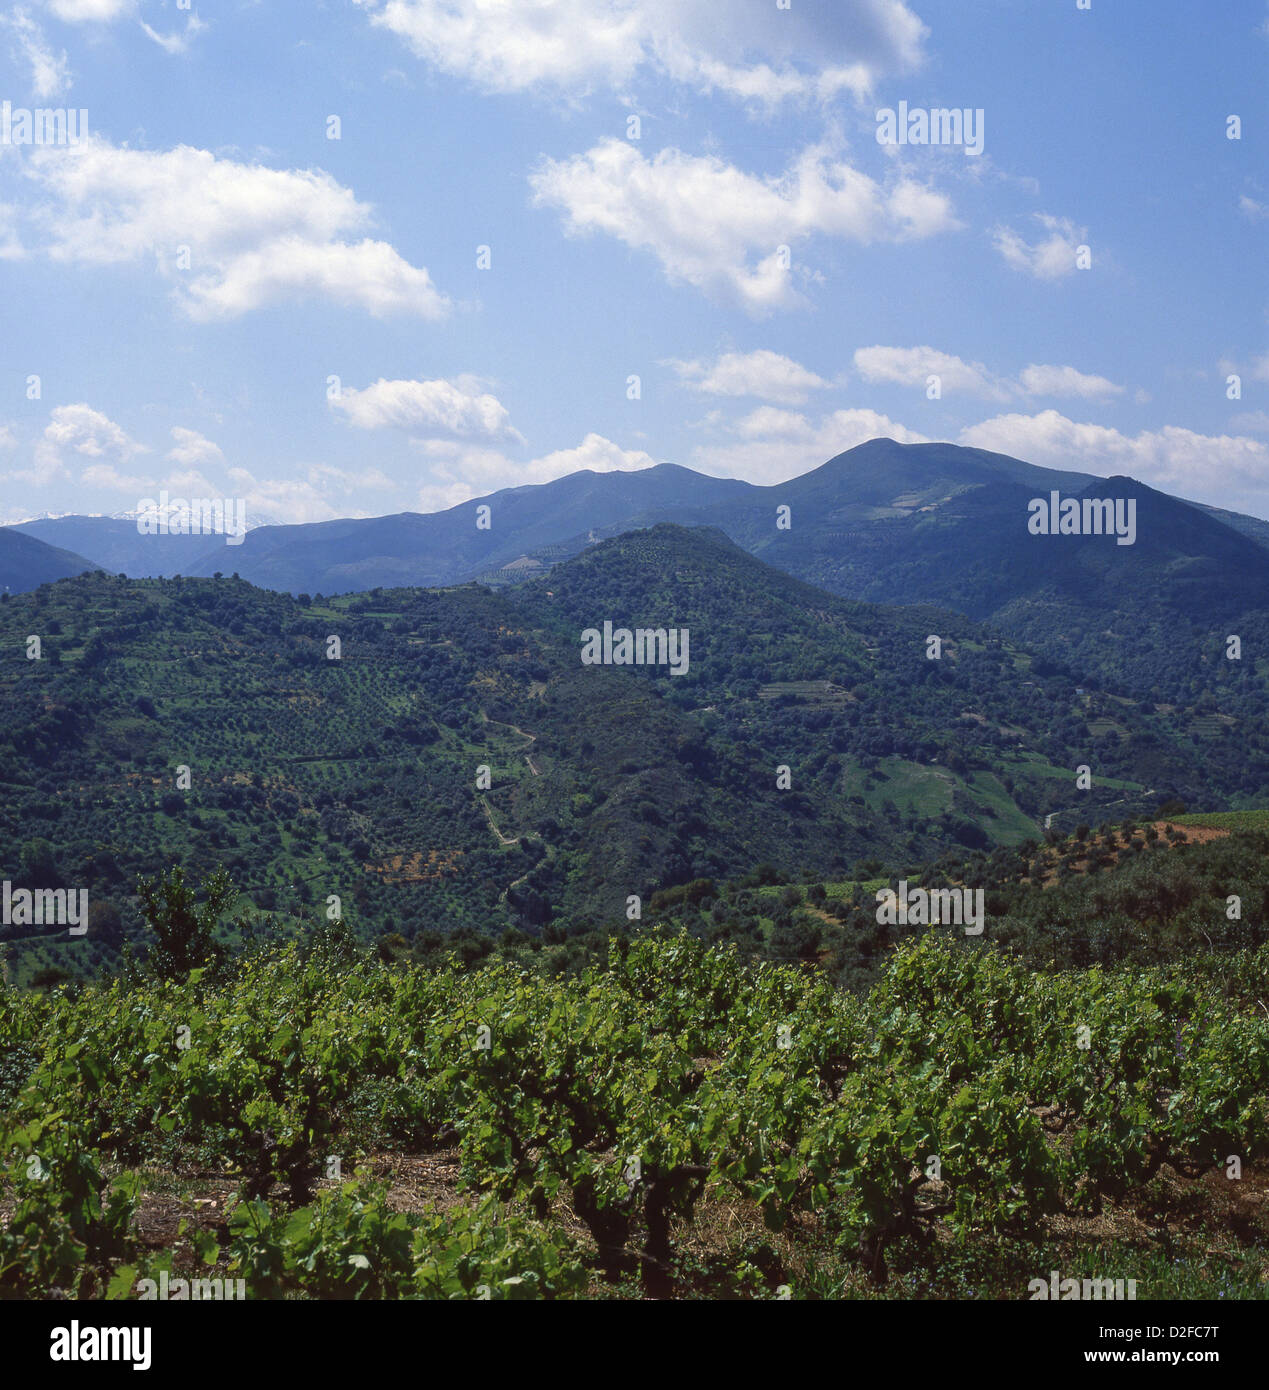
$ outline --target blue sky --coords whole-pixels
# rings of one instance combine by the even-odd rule
[[[284,0],[180,6],[173,0],[20,0],[0,17],[0,98],[14,110],[84,109],[88,134],[73,144],[0,144],[0,523],[49,512],[127,512],[165,486],[174,495],[244,497],[254,522],[437,509],[504,486],[664,461],[765,483],[794,476],[876,434],[974,444],[1052,466],[1130,475],[1177,494],[1269,517],[1269,84],[1269,16],[1263,0],[1130,0],[822,0],[543,0]],[[981,109],[984,147],[878,144],[878,110]]]

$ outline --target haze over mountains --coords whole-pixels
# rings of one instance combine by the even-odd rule
[[[1264,604],[1269,597],[1269,524],[1174,498],[1137,482],[1037,467],[1008,456],[946,444],[905,445],[875,438],[786,483],[762,487],[665,464],[638,472],[576,473],[550,483],[504,490],[441,512],[256,528],[235,546],[216,536],[139,536],[132,521],[75,516],[29,522],[8,530],[82,555],[112,572],[139,575],[234,573],[266,589],[325,595],[399,586],[439,586],[476,580],[495,585],[521,581],[607,537],[661,523],[714,526],[762,560],[842,596],[886,603],[935,603],[991,624],[1075,672],[1134,691],[1174,698],[1207,662],[1220,658],[1229,633],[1258,640],[1267,635]],[[1056,490],[1064,497],[1132,497],[1138,510],[1135,542],[1122,547],[1106,536],[1033,536],[1027,529],[1029,500]],[[789,508],[788,529],[776,526],[779,507]],[[477,526],[480,507],[489,508],[489,528]]]
[[[20,593],[57,580],[98,568],[97,564],[81,555],[62,548],[18,527],[0,527],[0,592]]]
[[[862,444],[787,482],[765,486],[707,475],[671,463],[637,471],[578,472],[547,483],[502,490],[443,511],[254,527],[241,545],[229,545],[219,536],[141,536],[130,518],[85,516],[42,518],[8,528],[88,556],[103,567],[146,578],[181,573],[209,574],[230,568],[258,586],[293,592],[349,593],[389,584],[445,585],[479,578],[500,581],[525,578],[526,564],[502,575],[505,566],[527,559],[541,565],[577,552],[595,540],[661,521],[716,525],[751,550],[761,551],[786,534],[804,544],[812,537],[820,549],[867,535],[869,524],[897,522],[998,526],[1006,537],[1025,533],[1026,510],[1017,511],[1015,495],[1004,494],[995,505],[980,497],[969,509],[960,498],[1013,485],[1024,489],[1027,498],[1056,488],[1071,496],[1113,482],[1084,473],[1038,467],[1000,454],[948,444],[904,445],[881,437]],[[1178,503],[1268,543],[1269,523],[1197,504]],[[774,508],[782,504],[800,508],[791,532],[775,532]],[[486,505],[493,513],[489,529],[476,528],[477,508]]]

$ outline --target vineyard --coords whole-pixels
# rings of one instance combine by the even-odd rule
[[[0,1126],[8,1176],[0,1193],[0,1288],[7,1297],[133,1297],[142,1278],[242,1278],[249,1298],[925,1297],[928,1269],[982,1268],[995,1297],[1024,1297],[1028,1278],[1047,1277],[1055,1232],[1166,1201],[1166,1193],[1258,1190],[1269,1144],[1269,947],[1195,956],[1165,966],[1033,972],[994,947],[931,933],[898,946],[871,991],[854,997],[802,966],[742,962],[734,950],[659,929],[612,942],[605,960],[568,979],[497,959],[474,968],[402,966],[361,951],[337,923],[312,942],[200,955],[198,922],[188,919],[186,949],[77,990],[0,993]],[[1203,1296],[1265,1296],[1264,1232],[1245,1221],[1217,1259],[1173,1244],[1100,1241],[1071,1255],[1103,1277],[1142,1279],[1138,1298],[1173,1296],[1189,1279]],[[372,1173],[374,1154],[457,1154],[452,1201],[405,1209]],[[233,1190],[223,1209],[186,1202],[179,1227],[158,1238],[140,1219],[154,1193],[218,1174]],[[725,1210],[737,1219],[727,1247],[704,1259],[694,1230]]]

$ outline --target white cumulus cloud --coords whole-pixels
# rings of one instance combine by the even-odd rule
[[[526,463],[516,461],[497,449],[460,447],[451,451],[450,459],[433,463],[429,481],[417,491],[418,505],[425,511],[442,510],[500,489],[531,484],[542,484],[579,471],[607,472],[640,470],[654,465],[656,461],[643,450],[627,450],[601,435],[591,432],[575,447],[552,451]]]
[[[906,348],[876,345],[857,349],[853,356],[855,368],[864,380],[872,384],[882,383],[925,388],[929,376],[938,375],[942,389],[949,392],[961,392],[990,399],[1007,400],[1011,394],[1007,385],[979,362],[967,362],[959,357],[925,346]]]
[[[903,385],[924,390],[930,376],[938,376],[942,393],[962,392],[986,400],[1005,402],[1014,398],[1039,396],[1101,399],[1122,395],[1125,388],[1104,377],[1085,373],[1069,365],[1030,364],[1014,379],[993,372],[981,362],[969,361],[928,346],[905,348],[878,345],[857,349],[853,358],[856,369],[866,382]]]
[[[668,365],[674,368],[681,380],[702,393],[728,397],[749,397],[788,404],[799,404],[805,401],[811,392],[827,388],[831,383],[790,358],[766,348],[746,353],[732,352],[723,354],[713,361],[669,359]]]
[[[434,320],[450,307],[424,268],[410,265],[389,243],[363,235],[372,225],[371,209],[326,173],[312,170],[278,170],[216,157],[213,153],[184,145],[165,152],[134,150],[91,137],[74,146],[35,149],[26,168],[45,196],[33,215],[55,260],[96,266],[152,261],[186,315],[200,321],[234,318],[268,304],[316,295],[381,316],[400,312]],[[188,269],[182,265],[181,247],[188,247]]]
[[[144,476],[122,474],[110,463],[100,463],[87,466],[81,471],[80,482],[85,486],[108,489],[121,492],[135,494],[152,485],[154,479]]]
[[[711,156],[693,156],[671,147],[646,160],[630,142],[607,138],[585,153],[562,160],[545,159],[531,177],[536,204],[561,210],[569,234],[602,232],[657,257],[670,281],[687,283],[758,316],[803,303],[779,249],[792,248],[817,235],[864,243],[928,237],[956,226],[948,198],[903,178],[884,186],[819,146],[806,149],[781,177],[759,177]]]
[[[814,429],[806,415],[786,409],[770,406],[762,406],[748,413],[731,427],[734,432],[746,438],[767,440],[783,438],[788,439],[810,438],[814,436]]]
[[[480,381],[463,375],[452,381],[444,379],[428,380],[379,380],[363,389],[344,388],[330,406],[344,414],[351,424],[363,429],[397,428],[420,438],[439,436],[459,439],[518,440],[522,438],[510,425],[509,412],[495,396],[481,389]]]
[[[1069,219],[1042,213],[1033,216],[1049,234],[1035,243],[1029,243],[1011,227],[999,225],[993,231],[994,246],[1011,267],[1042,280],[1054,280],[1077,270],[1076,257],[1078,247],[1087,243],[1087,229],[1077,226]]]
[[[1245,436],[1207,435],[1174,426],[1128,434],[1107,426],[1071,420],[1053,409],[1033,415],[1005,414],[961,430],[959,443],[1003,453],[1043,466],[1105,475],[1125,474],[1180,497],[1264,515],[1269,508],[1269,444]]]
[[[370,14],[372,23],[399,36],[419,59],[442,71],[457,75],[490,92],[513,92],[542,89],[574,101],[596,89],[624,89],[643,69],[704,92],[719,91],[771,107],[787,99],[828,99],[843,92],[864,96],[882,73],[910,70],[921,64],[927,27],[903,0],[835,0],[829,5],[799,0],[782,10],[773,3],[731,3],[722,13],[717,0],[385,0],[356,0]]]
[[[111,452],[123,460],[145,450],[144,446],[131,439],[121,427],[102,413],[93,409],[85,403],[54,407],[50,421],[44,432],[44,439],[60,448],[64,447],[95,458]]]
[[[789,480],[821,465],[830,458],[876,437],[889,437],[900,443],[929,443],[928,438],[871,409],[854,408],[825,413],[815,424],[798,413],[780,410],[756,411],[731,428],[741,440],[701,445],[694,450],[692,463],[699,470],[716,476],[737,477],[756,484],[770,484]]]
[[[93,460],[86,472],[98,463],[102,468],[101,477],[106,478],[114,471],[109,461],[125,462],[148,449],[133,439],[118,424],[85,402],[55,407],[51,412],[49,421],[34,448],[30,467],[14,470],[8,477],[39,487],[67,475],[66,456],[68,452]]]
[[[1020,374],[1019,385],[1023,394],[1031,396],[1076,397],[1087,399],[1099,399],[1122,395],[1125,388],[1102,376],[1083,373],[1071,366],[1029,365]]]
[[[224,462],[224,456],[220,447],[197,431],[176,425],[170,431],[174,444],[164,457],[169,461],[192,468],[202,464]]]

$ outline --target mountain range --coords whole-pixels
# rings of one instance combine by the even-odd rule
[[[81,555],[44,540],[20,527],[0,527],[0,593],[20,593],[57,580],[97,569],[98,565]]]
[[[74,552],[73,562],[136,576],[236,574],[259,586],[295,594],[341,594],[385,587],[450,585],[475,580],[497,587],[529,579],[602,539],[663,522],[713,526],[764,561],[841,596],[888,603],[934,603],[987,623],[1078,677],[1163,700],[1182,699],[1224,654],[1229,635],[1262,652],[1269,637],[1269,523],[1175,498],[1131,479],[1041,468],[1000,454],[945,444],[906,445],[875,438],[788,482],[763,487],[666,464],[635,472],[577,473],[546,484],[506,489],[441,512],[254,528],[238,546],[205,536],[140,536],[129,521],[92,517],[47,518],[0,530]],[[1035,536],[1028,531],[1029,502],[1057,491],[1063,497],[1133,499],[1138,515],[1133,545],[1099,535]]]

